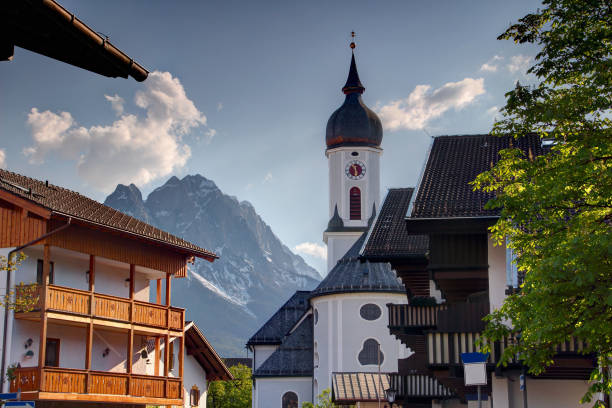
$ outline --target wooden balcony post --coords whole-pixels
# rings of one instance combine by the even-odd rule
[[[179,343],[179,369],[178,376],[181,380],[181,383],[183,379],[184,361],[184,332],[183,334],[180,338]],[[183,388],[181,385],[180,390],[180,397],[183,398]]]
[[[39,339],[40,340],[39,347],[38,367],[40,368],[40,387],[41,391],[44,390],[44,372],[43,367],[45,366],[46,354],[47,321],[46,306],[47,308],[47,293],[49,277],[50,261],[50,247],[48,243],[45,243],[43,248],[43,267],[41,291],[41,317],[40,322],[41,320]]]
[[[134,332],[132,327],[128,331],[127,351],[126,372],[128,375],[128,387],[127,391],[128,395],[132,395],[131,387],[132,383],[131,379],[133,358],[133,344]]]
[[[93,322],[89,322],[87,328],[86,347],[85,366],[85,370],[87,370],[86,381],[86,393],[90,393],[91,379],[89,371],[91,369],[92,353],[93,331]]]
[[[168,377],[169,373],[169,365],[170,357],[169,353],[170,349],[170,342],[169,340],[170,338],[168,334],[166,334],[164,340],[164,377]]]
[[[89,264],[89,281],[90,303],[90,314],[92,317],[95,313],[94,297],[95,285],[95,255],[90,255]]]
[[[167,305],[166,314],[166,329],[170,329],[170,310],[169,308],[171,304],[171,276],[168,272],[166,275],[166,307]]]
[[[129,287],[129,296],[130,300],[133,300],[134,298],[134,280],[135,270],[135,266],[134,264],[130,264],[130,268]]]
[[[160,343],[160,337],[156,335],[155,340],[155,357],[154,374],[155,376],[159,376],[160,361],[161,356]]]
[[[162,294],[161,290],[161,278],[156,280],[156,302],[157,304],[161,304],[161,298]]]

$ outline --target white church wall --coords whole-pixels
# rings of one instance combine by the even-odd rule
[[[314,377],[317,382],[319,390],[331,387],[331,373],[356,371],[363,372],[378,372],[378,365],[361,365],[358,356],[367,339],[375,339],[380,345],[385,358],[380,367],[383,372],[397,372],[397,360],[408,357],[410,353],[409,349],[388,332],[388,322],[387,303],[407,304],[407,298],[405,294],[395,293],[373,293],[348,293],[318,297],[311,300],[312,305],[318,312],[318,320],[314,327],[314,358],[315,362]],[[378,319],[371,321],[363,319],[360,314],[361,307],[369,303],[375,303],[381,310],[381,315]]]
[[[275,377],[271,378],[257,378],[253,393],[253,408],[282,408],[282,396],[287,392],[294,392],[298,398],[298,406],[301,406],[303,402],[312,402],[313,397],[312,384],[312,377]]]
[[[327,233],[327,271],[329,272],[346,253],[363,233],[358,232],[356,233]]]
[[[254,346],[253,351],[253,356],[254,371],[258,368],[277,350],[278,346],[276,345],[257,345],[259,346]]]

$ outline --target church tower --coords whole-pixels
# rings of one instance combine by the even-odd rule
[[[355,42],[351,43],[352,54],[348,77],[342,91],[345,95],[345,102],[329,118],[326,130],[326,153],[329,169],[329,222],[322,238],[327,245],[327,264],[329,272],[367,228],[369,222],[379,207],[380,193],[380,158],[382,154],[381,144],[383,134],[381,121],[376,114],[366,106],[362,99],[365,89],[360,80],[356,65],[354,52]]]

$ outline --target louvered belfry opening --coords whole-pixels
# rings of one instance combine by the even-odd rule
[[[361,193],[359,187],[352,187],[349,192],[350,200],[350,220],[361,220]]]

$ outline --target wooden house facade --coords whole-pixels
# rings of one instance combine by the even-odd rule
[[[212,261],[217,258],[215,254],[70,190],[0,169],[0,255],[14,260],[17,253],[23,253],[25,258],[12,273],[3,272],[4,289],[9,296],[18,281],[33,286],[38,302],[25,310],[2,310],[2,371],[10,373],[10,380],[3,383],[3,391],[21,391],[22,399],[37,400],[37,406],[54,406],[60,402],[65,406],[81,406],[125,404],[137,406],[154,405],[183,405],[184,393],[183,381],[185,348],[185,310],[171,306],[172,279],[186,277],[188,263],[197,257]],[[155,293],[149,293],[149,286],[155,286]]]

